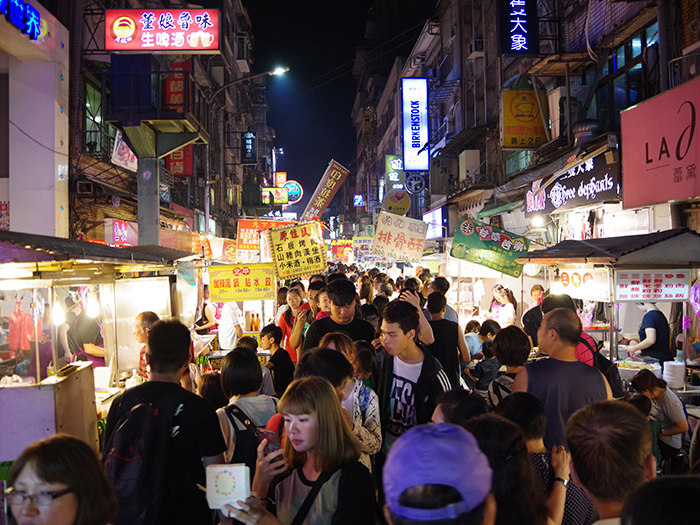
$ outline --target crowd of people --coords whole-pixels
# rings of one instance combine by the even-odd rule
[[[142,346],[138,374],[148,380],[117,395],[107,416],[101,461],[88,444],[61,434],[31,445],[13,465],[6,497],[15,520],[21,525],[260,524],[373,524],[604,525],[697,524],[695,500],[700,494],[697,464],[686,474],[657,476],[662,463],[678,457],[689,428],[683,405],[662,380],[643,370],[631,383],[636,396],[617,400],[607,378],[596,366],[595,346],[583,334],[581,321],[566,296],[547,296],[533,287],[533,303],[523,318],[524,330],[516,326],[517,306],[511,290],[498,286],[486,321],[460,326],[456,311],[446,303],[450,282],[425,270],[405,279],[394,265],[386,271],[343,269],[280,287],[275,321],[260,328],[259,339],[243,336],[239,325],[225,327],[220,344],[227,352],[220,369],[196,378],[195,393],[180,385],[186,384],[191,356],[191,330],[176,320],[161,320],[148,311],[137,316],[133,334]],[[249,466],[251,497],[212,512],[207,503],[206,466],[231,463]],[[132,429],[153,428],[165,421],[165,441],[147,444]],[[124,471],[114,466],[124,462],[124,442],[143,446]],[[208,330],[216,315],[206,302],[195,329]],[[531,361],[533,341],[548,358]],[[694,435],[690,460],[698,460],[700,444]],[[258,347],[271,353],[265,366],[256,357]],[[229,310],[218,321],[237,321],[238,313]]]

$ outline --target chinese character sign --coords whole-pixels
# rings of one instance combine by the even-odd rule
[[[280,280],[304,276],[319,273],[323,273],[327,270],[326,261],[326,250],[322,235],[321,227],[319,222],[308,222],[300,224],[273,229],[268,231],[269,240],[277,275]]]
[[[352,244],[354,252],[355,259],[359,261],[367,261],[373,259],[372,252],[372,248],[374,237],[372,236],[364,236],[360,237],[356,236],[352,240]]]
[[[138,170],[138,160],[136,156],[123,139],[121,130],[117,130],[115,136],[115,140],[111,158],[112,162],[117,165],[128,170],[135,172]]]
[[[397,216],[391,213],[381,212],[377,223],[377,227],[372,246],[372,255],[407,262],[420,262],[423,255],[424,243],[428,226],[424,221]]]
[[[555,290],[556,285],[552,287],[552,293],[564,293],[576,299],[604,302],[610,302],[610,286],[609,273],[607,269],[580,268],[574,267],[559,266],[559,283],[560,289]]]
[[[535,149],[547,142],[544,119],[537,102],[535,90],[525,90],[503,89],[503,101],[504,147],[509,148]],[[541,108],[547,108],[547,103],[545,93],[540,93]]]
[[[403,169],[403,160],[401,156],[395,155],[385,155],[385,187],[387,192],[396,189],[400,190],[405,188],[405,173]]]
[[[700,78],[696,78],[647,101],[621,112],[622,140],[625,146],[621,152],[625,168],[623,175],[623,203],[625,209],[633,208],[677,200],[685,200],[700,196],[700,97]]]
[[[237,240],[237,250],[243,250],[260,251],[260,232],[273,228],[289,225],[289,223],[280,221],[276,221],[252,219],[241,219],[238,221]]]
[[[498,53],[502,56],[526,56],[539,54],[539,23],[537,11],[537,0],[497,0],[498,12]]]
[[[330,202],[342,184],[350,171],[334,160],[332,160],[329,164],[323,176],[299,220],[310,220],[321,217]]]
[[[674,301],[681,302],[688,301],[690,296],[690,269],[678,269],[674,270],[615,270],[615,301],[620,302],[645,302]]]
[[[38,10],[28,3],[23,0],[0,0],[0,14],[4,15],[9,23],[10,23],[23,33],[27,34],[30,40],[37,40],[41,32],[41,16]]]
[[[181,61],[174,62],[172,66],[172,70],[183,71],[183,74],[175,73],[169,76],[165,80],[165,107],[170,110],[180,113],[185,113],[186,89],[189,94],[190,107],[194,84],[189,76],[192,72],[192,58]],[[190,176],[194,174],[194,146],[190,144],[179,149],[165,157],[165,163],[166,169],[176,176]]]
[[[110,51],[141,51],[145,52],[162,51],[177,53],[192,51],[200,53],[219,52],[219,11],[214,9],[107,9],[105,17],[105,50]]]
[[[353,239],[336,239],[331,241],[331,251],[332,257],[334,262],[350,263],[353,252]]]
[[[430,158],[428,140],[429,125],[428,114],[428,83],[427,78],[402,78],[401,83],[402,106],[403,152],[403,169],[407,171],[429,171]]]
[[[255,132],[246,132],[242,134],[241,141],[241,164],[248,164],[253,165],[257,164],[257,140]]]
[[[514,260],[528,253],[530,240],[491,226],[474,219],[468,219],[461,219],[456,229],[450,254],[452,257],[465,260],[488,267],[499,272],[518,278],[522,273],[523,266]]]
[[[211,300],[215,302],[224,302],[254,300],[273,300],[276,296],[276,284],[274,272],[274,265],[270,263],[248,264],[211,266],[208,268]]]

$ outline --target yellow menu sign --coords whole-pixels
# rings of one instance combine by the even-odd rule
[[[279,279],[290,279],[307,275],[325,272],[327,268],[326,263],[326,249],[322,235],[321,227],[319,222],[308,222],[300,224],[273,229],[268,231],[269,238],[277,275]]]
[[[220,265],[209,267],[209,279],[210,297],[213,302],[224,302],[254,300],[274,300],[276,296],[275,276],[274,265],[270,263],[255,264]]]

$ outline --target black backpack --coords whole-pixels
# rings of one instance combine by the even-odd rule
[[[603,342],[599,342],[596,348],[592,348],[586,339],[582,338],[579,341],[586,345],[591,350],[593,357],[593,366],[601,372],[607,380],[610,386],[612,393],[614,399],[624,398],[624,387],[617,365],[601,354],[599,350]]]
[[[189,393],[183,389],[161,399],[157,404],[149,403],[138,403],[120,420],[105,449],[103,460],[105,473],[115,491],[119,505],[119,513],[113,525],[148,525],[162,522],[162,512],[165,508],[169,477],[166,467],[169,463],[170,440],[173,427],[173,418],[181,402]]]
[[[243,463],[249,467],[250,471],[250,478],[252,483],[255,472],[257,457],[257,448],[261,440],[258,435],[258,428],[253,424],[251,419],[237,406],[232,404],[226,407],[225,411],[230,420],[234,430],[235,436],[235,446],[234,453],[230,462],[232,464]],[[235,420],[236,418],[245,426],[246,430],[239,430]],[[278,433],[281,443],[281,434],[284,423],[284,419],[282,419]]]

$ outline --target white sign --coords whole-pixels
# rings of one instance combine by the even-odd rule
[[[403,136],[403,171],[429,171],[429,162],[428,131],[429,127],[428,114],[428,83],[426,78],[402,78]]]
[[[136,172],[138,171],[138,160],[136,156],[123,139],[121,131],[117,130],[116,132],[114,145],[111,157],[112,163],[116,165],[131,171]]]
[[[424,243],[428,225],[423,221],[407,218],[384,212],[380,213],[376,231],[372,245],[372,254],[377,256],[404,262],[420,262],[423,255]]]
[[[443,221],[442,210],[442,206],[433,210],[423,214],[423,221],[428,224],[428,228],[426,236],[426,240],[443,237],[443,229],[442,225]]]
[[[615,270],[615,301],[620,302],[643,302],[676,301],[681,302],[689,300],[690,290],[690,269],[678,269],[674,270]]]
[[[552,294],[567,294],[575,299],[587,300],[605,302],[609,302],[610,298],[610,291],[609,274],[607,270],[603,269],[592,269],[562,266],[564,267],[559,267],[559,280],[552,285],[551,290]]]

